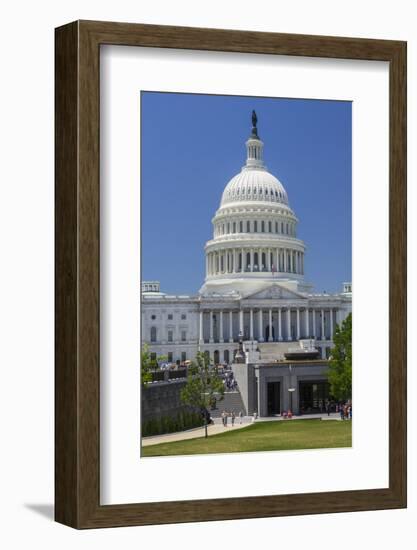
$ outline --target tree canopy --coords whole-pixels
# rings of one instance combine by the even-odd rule
[[[156,359],[152,358],[151,354],[149,350],[149,346],[145,343],[142,347],[141,354],[141,382],[142,386],[146,386],[146,384],[152,381],[152,376],[151,371],[157,369],[159,366],[158,361],[162,361],[167,358],[164,356],[158,356]]]
[[[338,400],[346,400],[351,399],[352,395],[352,314],[350,313],[342,323],[340,327],[336,326],[333,339],[334,345],[332,349],[329,364],[328,378],[330,386],[330,393]]]
[[[207,419],[206,412],[211,405],[217,400],[223,399],[224,393],[224,387],[222,379],[218,374],[216,368],[212,366],[207,356],[201,352],[197,352],[196,360],[188,367],[187,382],[181,392],[181,398],[182,402],[188,405],[201,410],[204,414],[205,422],[205,434],[207,438]]]

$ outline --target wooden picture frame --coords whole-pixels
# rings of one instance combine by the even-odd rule
[[[77,21],[56,29],[56,323],[55,480],[56,484],[55,517],[57,521],[75,528],[91,528],[249,518],[397,508],[406,507],[406,42],[269,33],[86,21]],[[389,136],[389,385],[389,488],[255,497],[114,505],[100,505],[99,490],[100,405],[99,302],[99,208],[100,198],[99,175],[99,67],[100,45],[120,45],[330,58],[389,61],[390,111]]]

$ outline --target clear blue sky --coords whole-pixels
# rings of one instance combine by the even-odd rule
[[[281,181],[288,194],[290,205],[299,219],[298,236],[306,242],[305,276],[317,292],[335,292],[341,289],[342,282],[351,280],[351,102],[181,94],[150,92],[141,92],[142,178],[142,280],[160,280],[162,291],[170,293],[195,294],[204,281],[205,271],[204,243],[212,237],[211,220],[219,206],[222,193],[228,181],[239,171],[246,158],[245,140],[250,136],[252,108],[257,111],[259,136],[264,142],[264,159],[269,171]]]

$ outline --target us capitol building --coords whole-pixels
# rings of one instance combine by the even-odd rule
[[[280,181],[268,171],[263,160],[263,143],[258,135],[257,116],[252,112],[252,132],[246,143],[247,159],[240,172],[231,179],[223,191],[219,207],[212,220],[214,237],[205,244],[206,278],[197,295],[189,296],[163,294],[157,281],[142,281],[141,322],[142,343],[148,343],[151,354],[167,356],[169,362],[182,362],[195,357],[197,351],[204,351],[216,363],[232,364],[246,411],[249,415],[256,410],[261,417],[289,407],[289,398],[294,411],[315,410],[328,393],[325,373],[335,328],[351,312],[352,296],[351,283],[345,283],[339,294],[313,293],[312,287],[304,278],[306,245],[297,236],[298,219],[291,208],[286,190]],[[235,362],[235,356],[240,347],[243,352]]]

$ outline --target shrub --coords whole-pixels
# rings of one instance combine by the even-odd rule
[[[142,436],[144,437],[187,430],[204,425],[204,420],[202,416],[199,412],[191,410],[185,410],[174,416],[165,416],[158,418],[148,420],[142,423]]]

